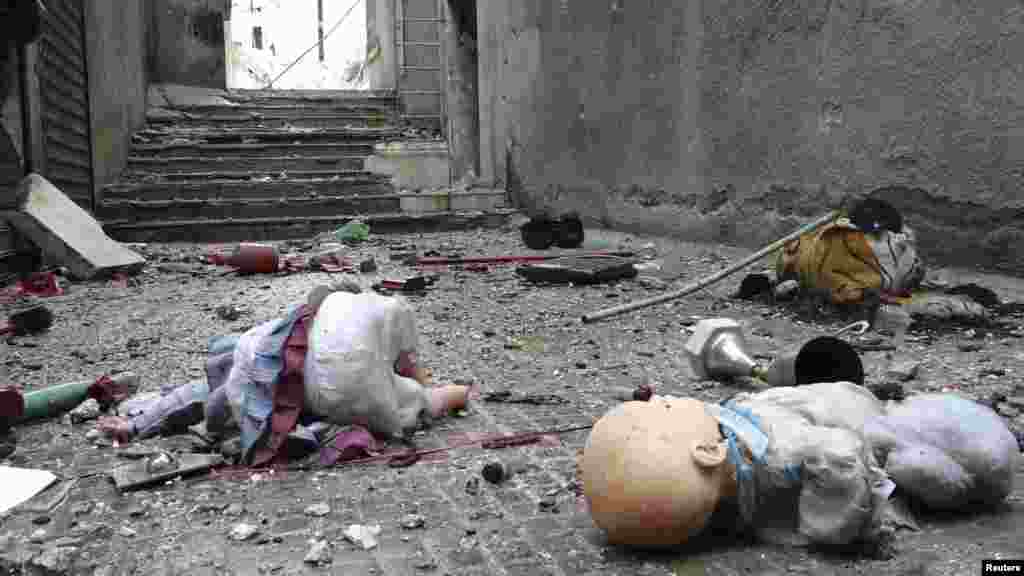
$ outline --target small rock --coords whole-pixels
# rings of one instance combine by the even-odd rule
[[[558,504],[556,498],[551,496],[546,496],[539,501],[539,508],[541,511],[558,512]]]
[[[71,507],[71,511],[74,516],[81,516],[89,514],[93,509],[93,503],[88,501],[84,501],[76,503]]]
[[[318,566],[328,564],[332,562],[332,556],[329,544],[323,540],[318,540],[313,544],[304,557],[304,563]]]
[[[369,550],[374,548],[378,545],[377,537],[380,533],[381,529],[379,525],[368,526],[353,524],[344,530],[344,537],[351,542],[359,545],[365,550]]]
[[[799,290],[799,282],[796,280],[787,280],[777,284],[774,290],[775,299],[778,301],[785,301],[793,299]]]
[[[906,398],[906,393],[902,384],[898,382],[890,381],[886,381],[876,384],[872,384],[868,385],[868,389],[880,400],[884,402],[889,400],[900,401]]]
[[[225,305],[217,308],[216,311],[219,318],[226,321],[234,321],[239,319],[242,315],[241,310],[231,305]]]
[[[887,378],[901,382],[907,382],[916,378],[920,370],[921,362],[914,360],[897,360],[890,365],[885,374]]]
[[[146,509],[140,506],[136,506],[131,508],[127,512],[128,516],[132,518],[138,518],[142,517],[146,515]]]
[[[78,549],[75,547],[68,547],[48,546],[42,550],[42,552],[31,560],[30,565],[43,569],[44,573],[59,574],[67,574],[71,572],[73,561]]]
[[[41,515],[33,518],[33,523],[37,525],[44,525],[50,523],[51,519],[50,517],[45,515]]]
[[[983,347],[982,344],[975,342],[960,342],[958,345],[958,349],[963,352],[974,352],[982,350]]]
[[[41,528],[34,531],[30,536],[29,541],[35,543],[41,543],[45,541],[47,535],[47,531]]]
[[[409,514],[402,517],[401,524],[402,528],[409,530],[421,528],[425,526],[426,519],[422,515],[416,514]]]
[[[134,537],[137,533],[135,530],[127,526],[123,526],[119,528],[118,533],[121,537],[130,538]]]
[[[494,330],[486,329],[488,330],[483,330],[482,334],[486,337],[492,337],[496,335],[497,334]]]
[[[435,560],[428,558],[423,558],[418,560],[414,563],[414,567],[418,570],[429,571],[435,570],[438,566]]]
[[[316,517],[323,517],[328,515],[331,510],[329,505],[325,503],[318,503],[307,507],[304,512],[306,515]]]
[[[372,258],[362,261],[359,265],[359,269],[361,273],[371,273],[377,271],[378,267],[376,261]]]
[[[97,400],[90,398],[80,404],[70,412],[70,417],[73,424],[80,424],[98,418],[101,413],[101,408]]]
[[[635,281],[647,290],[663,290],[668,288],[668,283],[658,278],[650,276],[638,276]]]
[[[1015,418],[1021,415],[1021,410],[1012,405],[1007,402],[1003,402],[996,405],[996,412],[1008,418]]]
[[[239,503],[231,503],[227,508],[224,513],[225,515],[230,516],[239,516],[243,514],[245,510],[243,505]]]
[[[466,481],[465,490],[466,493],[473,496],[478,495],[480,487],[479,478],[474,476],[470,478]]]
[[[258,527],[245,523],[242,523],[235,525],[231,531],[230,536],[233,540],[240,541],[244,541],[249,539],[256,535],[259,531]]]
[[[574,366],[578,369],[586,369],[587,367],[587,363],[585,362],[576,362]]]

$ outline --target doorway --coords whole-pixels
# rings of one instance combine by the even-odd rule
[[[446,91],[446,131],[449,142],[453,181],[475,180],[480,171],[480,139],[478,93],[478,55],[477,0],[446,0],[446,11],[445,65],[447,82]]]
[[[226,22],[229,40],[226,44],[227,87],[231,89],[332,90],[369,90],[367,67],[367,0],[231,0],[230,20]]]

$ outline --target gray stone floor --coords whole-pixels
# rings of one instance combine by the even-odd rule
[[[93,446],[84,437],[90,426],[55,420],[17,428],[18,451],[4,464],[49,469],[69,478],[79,476],[66,502],[49,511],[19,510],[0,520],[0,574],[245,574],[504,575],[676,574],[976,574],[985,557],[1024,558],[1024,475],[1005,510],[952,518],[920,517],[921,532],[900,532],[892,557],[882,558],[764,545],[733,538],[714,538],[684,550],[652,554],[608,548],[582,506],[575,480],[575,461],[586,440],[585,431],[550,437],[540,444],[503,450],[457,449],[404,469],[384,465],[273,473],[231,469],[121,496],[102,474],[120,461],[113,448]],[[843,325],[837,318],[801,322],[789,311],[727,298],[741,276],[699,294],[586,327],[579,322],[581,314],[658,293],[657,283],[628,282],[592,287],[537,287],[524,284],[507,265],[485,272],[435,270],[441,279],[426,295],[410,297],[420,313],[422,355],[440,383],[474,380],[484,390],[553,394],[565,400],[556,406],[477,402],[464,417],[448,419],[416,437],[419,447],[442,446],[482,434],[539,430],[591,423],[619,401],[618,394],[646,381],[660,392],[717,401],[741,388],[695,380],[681,352],[694,317],[730,316],[744,322],[754,352],[766,355]],[[70,284],[67,295],[50,301],[59,321],[50,334],[0,344],[2,379],[32,388],[92,377],[117,369],[139,372],[148,391],[201,376],[206,338],[242,329],[280,314],[315,285],[351,275],[306,274],[237,278],[198,262],[199,246],[149,246],[141,249],[152,262],[146,273],[122,287],[114,283]],[[913,334],[897,358],[921,362],[920,374],[908,386],[932,390],[953,387],[983,399],[994,392],[1023,393],[1024,357],[1019,337],[986,337],[959,329],[932,335]],[[378,237],[352,251],[353,260],[375,255],[383,278],[412,274],[388,254],[411,248],[465,255],[524,253],[515,232],[509,230]],[[606,233],[594,236],[595,244],[648,251],[662,262],[661,279],[670,287],[678,287],[746,254],[741,250]],[[479,478],[482,465],[495,459],[525,468],[504,484],[492,485]],[[367,551],[347,541],[342,532],[352,524],[381,526],[378,546]],[[957,280],[980,279],[1006,298],[1024,299],[1020,281],[966,273]],[[864,353],[869,379],[879,379],[890,361],[883,353]],[[303,560],[316,542],[326,542],[325,565],[313,566]],[[215,309],[229,303],[244,312],[236,321],[221,321]],[[248,540],[234,541],[230,532],[241,523],[259,530]],[[186,436],[149,441],[167,446],[188,446],[191,440]],[[331,510],[323,517],[306,514],[307,507],[325,502]],[[367,286],[380,277],[356,275]],[[305,252],[313,246],[292,243]]]

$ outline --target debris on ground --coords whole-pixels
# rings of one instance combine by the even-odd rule
[[[322,517],[326,516],[330,513],[331,509],[329,505],[325,503],[319,503],[308,506],[303,512],[308,516],[317,517]]]
[[[378,543],[377,537],[381,534],[381,528],[378,524],[369,526],[357,524],[352,524],[345,529],[344,534],[345,538],[354,544],[361,546],[363,550],[370,550],[376,547]]]
[[[234,321],[240,319],[243,313],[238,307],[229,304],[220,306],[216,309],[216,313],[221,320],[228,321]]]
[[[47,331],[53,326],[54,315],[47,307],[33,300],[22,297],[10,307],[19,309],[10,315],[6,324],[0,325],[0,337],[11,335],[16,336],[37,335]]]
[[[330,544],[324,540],[316,540],[311,546],[303,558],[304,563],[316,566],[322,566],[332,563],[332,554]]]
[[[521,226],[520,230],[523,243],[528,247],[535,250],[545,250],[555,246],[566,249],[578,248],[584,242],[584,228],[580,217],[574,213],[569,213],[556,218],[553,218],[545,214],[535,216]]]
[[[24,295],[43,298],[48,297],[60,296],[64,294],[64,290],[61,286],[56,274],[53,272],[39,272],[31,274],[27,279],[18,280],[13,291],[15,295]]]
[[[409,293],[419,293],[423,292],[437,281],[437,278],[431,277],[418,276],[402,280],[397,280],[385,279],[378,283],[373,285],[373,289],[379,292],[386,294],[394,292]]]
[[[88,421],[94,420],[100,416],[102,412],[102,408],[97,400],[93,398],[89,398],[73,409],[69,414],[73,424],[81,424]]]
[[[375,272],[379,269],[376,262],[372,257],[363,261],[359,265],[359,271],[362,273],[367,274]]]
[[[515,393],[511,391],[486,392],[482,397],[483,402],[494,403],[521,404],[538,405],[558,405],[567,403],[566,399],[560,396],[552,394],[530,393]]]
[[[118,489],[124,491],[139,489],[186,475],[207,471],[222,464],[224,460],[220,454],[183,454],[173,455],[162,451],[142,461],[125,464],[114,469],[111,475]]]
[[[259,534],[260,530],[257,526],[246,523],[240,523],[233,526],[230,533],[231,539],[237,541],[246,541]]]
[[[425,527],[426,521],[425,517],[419,514],[408,514],[403,516],[400,523],[402,528],[406,530],[413,530]]]
[[[46,489],[57,481],[58,477],[49,471],[0,466],[0,483],[4,488],[0,493],[0,515],[27,501]]]
[[[369,238],[370,228],[367,224],[359,220],[352,220],[335,231],[333,235],[336,240],[343,243],[355,244],[363,242]]]
[[[566,256],[540,262],[523,265],[517,268],[516,273],[531,282],[543,284],[561,284],[590,285],[635,278],[638,273],[633,260],[617,256],[605,255],[582,255],[580,256]]]

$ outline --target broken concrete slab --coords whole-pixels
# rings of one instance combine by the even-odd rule
[[[88,213],[42,176],[34,173],[25,177],[19,184],[16,196],[18,209],[0,214],[20,233],[40,249],[47,259],[67,268],[75,278],[84,279],[116,273],[135,274],[145,266],[145,259],[107,236],[99,223]]]

